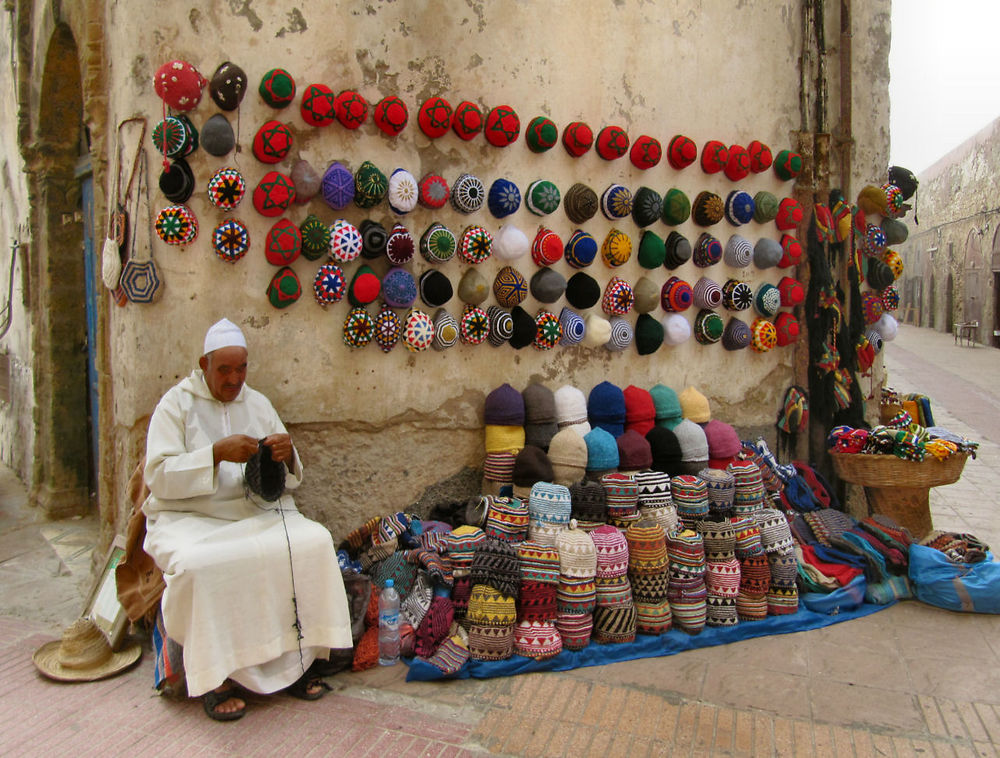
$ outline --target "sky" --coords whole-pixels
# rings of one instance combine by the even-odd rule
[[[1000,115],[1000,0],[893,0],[890,58],[890,164],[904,166],[918,174]]]

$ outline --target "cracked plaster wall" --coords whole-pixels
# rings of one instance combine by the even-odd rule
[[[794,145],[799,119],[800,3],[743,1],[734,6],[687,0],[658,3],[623,1],[583,3],[552,0],[541,15],[535,6],[513,2],[318,2],[288,7],[247,0],[197,4],[162,0],[155,25],[147,23],[147,4],[136,0],[107,4],[105,21],[109,122],[142,113],[155,125],[162,107],[149,82],[158,65],[175,57],[192,61],[207,78],[221,61],[232,60],[246,69],[252,86],[236,119],[243,152],[221,159],[199,151],[191,161],[199,190],[190,202],[202,229],[196,242],[182,249],[155,243],[154,251],[166,288],[157,305],[111,309],[108,315],[115,450],[122,460],[115,481],[126,479],[158,396],[194,367],[206,326],[225,315],[243,326],[251,346],[251,385],[267,393],[291,428],[307,468],[306,482],[296,495],[301,508],[342,534],[369,515],[408,506],[431,492],[439,499],[474,492],[482,456],[482,399],[504,380],[521,389],[532,380],[589,388],[606,378],[619,385],[698,387],[710,398],[714,413],[745,433],[770,426],[783,391],[792,379],[793,348],[762,355],[688,343],[645,357],[574,348],[547,352],[483,346],[411,355],[400,346],[385,356],[374,346],[352,352],[340,340],[347,302],[323,310],[308,296],[315,264],[301,258],[294,266],[305,287],[302,300],[284,311],[273,310],[263,293],[274,270],[262,257],[263,240],[272,221],[256,214],[247,198],[235,215],[249,224],[253,248],[235,267],[221,263],[210,249],[211,228],[222,219],[201,190],[214,170],[230,163],[244,172],[251,190],[266,169],[249,152],[255,130],[273,117],[289,124],[296,142],[283,170],[304,157],[320,171],[336,159],[355,169],[367,158],[387,172],[400,165],[419,177],[434,170],[451,181],[466,170],[489,182],[506,175],[524,189],[533,179],[551,179],[564,191],[579,180],[600,191],[613,181],[660,191],[677,186],[693,198],[703,188],[724,195],[734,186],[721,175],[707,176],[694,166],[677,173],[665,163],[643,174],[626,159],[606,163],[593,152],[574,161],[558,146],[539,156],[527,151],[522,130],[535,115],[549,115],[560,128],[572,120],[625,126],[632,138],[649,133],[666,144],[674,133],[743,144],[758,138],[777,150]],[[305,125],[295,104],[282,112],[269,110],[255,92],[263,73],[275,65],[289,69],[301,89],[312,82],[359,90],[372,105],[385,94],[399,94],[410,107],[410,124],[399,138],[386,138],[370,121],[353,133],[336,124],[320,129]],[[449,135],[432,142],[415,125],[418,105],[431,95],[515,108],[521,117],[522,137],[506,150]],[[855,136],[862,175],[876,174],[885,165],[887,110],[855,118]],[[417,235],[434,219],[458,232],[472,221],[496,230],[500,224],[485,211],[468,218],[449,209],[433,213],[420,208],[401,220]],[[868,82],[856,80],[858,102],[883,98],[888,74],[875,40],[855,35],[867,53],[854,60],[876,64]],[[298,223],[311,211],[329,223],[342,216],[357,224],[368,215],[390,225],[395,220],[383,204],[374,214],[351,208],[337,214],[317,199],[287,214]],[[793,190],[769,172],[740,184],[752,192],[765,188],[783,197]],[[574,230],[561,208],[544,221],[565,239]],[[510,220],[532,236],[540,220],[522,207]],[[199,126],[217,111],[207,94],[191,117]],[[612,225],[599,216],[583,226],[600,241]],[[776,282],[784,272],[748,270],[753,283]],[[618,272],[632,282],[644,273],[634,258]],[[456,286],[465,266],[456,260],[441,266]],[[613,273],[598,262],[590,270],[603,286]],[[747,236],[779,235],[773,227],[752,226]],[[628,219],[620,225],[638,242],[639,230]],[[491,261],[481,266],[488,281],[500,266]],[[724,223],[712,230],[725,241],[733,230]],[[701,231],[688,222],[679,229],[693,239]],[[689,264],[679,273],[694,282],[699,273]],[[410,267],[416,275],[429,266],[419,256]],[[153,207],[166,205],[153,182]],[[649,274],[658,285],[670,274],[662,270]],[[874,3],[875,11],[888,13],[889,1]],[[523,260],[518,267],[530,276],[534,264]],[[539,305],[529,297],[524,307],[533,314]],[[573,272],[562,261],[556,268],[568,277]],[[669,229],[658,222],[653,228],[664,237]]]

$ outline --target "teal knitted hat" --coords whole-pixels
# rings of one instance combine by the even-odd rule
[[[676,392],[663,384],[657,384],[650,391],[654,404],[657,425],[672,429],[678,425],[683,417],[681,406]]]
[[[599,427],[595,427],[583,437],[587,446],[588,456],[586,467],[587,471],[603,471],[617,469],[619,464],[619,453],[615,438],[607,431]]]

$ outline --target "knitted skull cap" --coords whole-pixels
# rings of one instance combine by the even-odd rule
[[[608,231],[601,248],[602,259],[609,268],[616,268],[625,264],[631,258],[632,250],[632,242],[630,236],[615,227]]]
[[[683,419],[683,410],[677,394],[673,389],[662,384],[656,384],[649,392],[654,405],[656,424],[670,428]]]
[[[529,122],[525,132],[525,140],[530,150],[534,153],[541,153],[545,152],[555,145],[559,137],[558,129],[552,120],[543,116],[537,116]]]
[[[488,315],[484,309],[472,304],[466,304],[459,322],[460,338],[464,344],[477,345],[487,340],[490,328]]]
[[[621,126],[605,126],[599,133],[596,140],[595,148],[599,156],[605,160],[611,161],[622,157],[628,150],[630,141],[626,131]]]
[[[561,200],[561,196],[557,186],[553,182],[546,180],[537,180],[529,184],[525,194],[525,204],[529,211],[536,215],[542,216],[551,213],[557,209]]]
[[[687,221],[691,214],[691,203],[688,197],[684,192],[677,188],[670,188],[664,197],[662,207],[661,216],[661,220],[665,223],[671,226],[677,226]]]
[[[619,315],[615,315],[609,319],[610,331],[609,339],[604,345],[607,350],[614,352],[620,352],[626,349],[634,340],[634,330],[630,321]]]
[[[332,123],[336,117],[335,103],[336,98],[333,92],[328,86],[321,84],[311,84],[304,90],[300,106],[300,115],[307,124],[317,127],[322,127]]]
[[[153,81],[155,94],[162,99],[167,106],[177,111],[188,111],[196,107],[200,102],[203,90],[207,81],[192,64],[182,60],[172,60],[160,66],[154,75]]]
[[[700,277],[692,289],[693,295],[693,305],[701,309],[714,309],[722,304],[723,297],[722,288],[712,279],[705,277]]]
[[[574,428],[567,427],[560,430],[551,437],[548,447],[548,454],[553,470],[553,482],[569,487],[584,477],[588,458],[587,446],[582,435]]]
[[[634,294],[631,286],[624,280],[617,276],[613,276],[606,287],[601,301],[602,309],[607,315],[624,315],[631,311],[634,301]]]
[[[637,488],[637,504],[640,509],[654,509],[672,506],[669,475],[659,470],[649,470],[635,473],[634,477]],[[647,434],[646,440],[652,451],[653,443]],[[663,452],[658,449],[658,453]]]
[[[505,147],[515,142],[520,133],[520,121],[518,115],[510,105],[500,105],[491,109],[487,115],[484,124],[483,132],[487,142],[496,147]]]
[[[595,573],[596,577],[604,579],[627,576],[629,556],[628,544],[624,533],[616,527],[605,524],[590,532],[590,537],[595,549],[596,564]],[[598,483],[588,483],[591,486]]]
[[[229,120],[223,114],[214,114],[203,124],[200,134],[202,147],[211,155],[218,157],[225,156],[235,148],[235,136]]]
[[[344,165],[335,161],[325,171],[321,184],[321,192],[326,203],[334,210],[341,210],[345,208],[354,200],[355,192],[355,181],[353,175]]]
[[[900,296],[897,289],[893,286],[890,285],[883,290],[882,295],[882,300],[885,311],[893,311],[897,310],[900,304]]]
[[[729,279],[723,286],[723,303],[728,310],[739,311],[748,309],[752,306],[753,300],[753,291],[751,287],[748,283],[733,279]]]
[[[765,191],[759,191],[754,196],[754,214],[753,219],[758,223],[766,223],[773,220],[777,217],[779,205],[777,197],[772,193]]]
[[[624,393],[622,389],[608,381],[603,381],[592,388],[588,398],[588,417],[592,425],[597,426],[602,424],[594,422],[605,422],[614,428],[608,430],[617,438],[624,430],[624,423],[626,419],[626,409]]]
[[[553,269],[546,267],[537,271],[530,280],[529,287],[532,296],[541,303],[553,303],[561,298],[566,288],[566,280],[562,275]]]
[[[576,313],[567,307],[564,307],[560,312],[559,321],[561,326],[562,332],[561,344],[566,347],[577,345],[582,341],[585,331],[585,325],[583,319]]]
[[[622,184],[610,184],[601,195],[601,209],[604,216],[609,220],[613,221],[630,216],[632,209],[632,193]]]
[[[179,204],[186,203],[193,193],[195,182],[192,170],[184,158],[175,158],[159,176],[159,189],[171,203]],[[228,211],[235,208],[245,193],[245,184],[241,175],[235,169],[225,168],[216,173],[209,182],[208,193],[211,203],[222,210]],[[224,180],[218,178],[220,172],[231,172],[233,176]]]
[[[673,475],[681,473],[678,467],[681,461],[682,453],[679,440],[672,430],[664,426],[655,426],[647,435],[647,440],[650,444],[651,453],[653,460],[652,469],[669,475]]]
[[[629,153],[630,160],[635,167],[641,170],[645,170],[657,166],[662,157],[662,146],[659,140],[647,135],[642,135],[633,143]]]
[[[517,270],[510,266],[505,266],[496,275],[493,286],[493,291],[497,301],[503,307],[511,308],[520,304],[528,294],[528,285],[523,275]]]
[[[441,351],[451,347],[457,343],[459,335],[459,329],[458,324],[454,317],[447,311],[443,308],[439,308],[433,317],[434,335],[432,346],[435,350]]]
[[[558,552],[555,548],[553,539],[552,545],[528,539],[516,545],[523,588],[525,582],[536,582],[544,584],[556,585],[559,581],[559,563]]]
[[[388,179],[384,173],[370,161],[364,161],[359,168],[354,179],[354,201],[357,206],[365,209],[375,207],[385,198],[388,190]]]
[[[790,277],[786,276],[779,281],[778,288],[781,295],[781,307],[793,307],[803,302],[805,297],[804,289],[800,282]]]
[[[774,285],[767,283],[763,283],[758,289],[754,301],[754,306],[757,312],[762,316],[766,318],[770,318],[776,314],[781,305],[780,291]]]
[[[775,267],[781,261],[783,253],[781,245],[778,241],[765,237],[758,240],[754,247],[753,261],[755,266],[759,269],[765,269]]]
[[[563,198],[563,206],[567,216],[573,223],[580,224],[590,220],[597,212],[599,205],[599,200],[593,189],[586,185],[578,182],[573,185],[565,194]]]
[[[517,543],[526,539],[529,520],[528,506],[526,501],[515,497],[496,497],[488,496],[480,496],[478,507],[485,506],[484,530],[487,536],[510,543]],[[515,568],[515,581],[519,581],[520,574],[519,569]],[[514,552],[516,558],[516,548]]]
[[[433,173],[428,173],[422,177],[418,184],[418,203],[425,208],[434,209],[443,208],[448,202],[450,195],[450,189],[445,179],[440,175]]]
[[[216,105],[223,111],[233,111],[240,105],[247,89],[247,76],[241,67],[229,61],[226,61],[219,65],[209,81],[209,93]]]
[[[525,409],[525,423],[530,424],[537,424],[553,422],[557,420],[554,394],[552,390],[540,383],[535,382],[528,385],[522,393]]]
[[[664,264],[668,269],[673,270],[679,267],[690,260],[693,254],[693,250],[690,241],[683,235],[676,231],[671,231],[665,241],[665,249],[666,253],[665,257]]]
[[[664,332],[662,323],[648,313],[641,313],[637,319],[634,330],[637,352],[641,355],[647,355],[653,353],[663,344]]]
[[[660,304],[660,289],[654,281],[648,277],[644,276],[639,278],[633,287],[634,301],[634,309],[639,313],[644,314],[648,314],[654,311]]]
[[[469,570],[470,580],[474,586],[482,584],[489,586],[506,596],[517,598],[520,579],[517,549],[508,541],[487,536],[475,546]]]
[[[492,346],[498,347],[506,343],[509,339],[513,332],[513,321],[510,312],[496,305],[490,305],[486,312],[489,324],[489,329],[487,339]]]
[[[576,230],[566,243],[564,251],[565,259],[570,266],[577,269],[584,268],[590,265],[596,257],[598,250],[597,242],[592,235],[581,230]]]
[[[602,523],[606,520],[607,512],[606,494],[604,488],[598,480],[585,480],[581,477],[569,487],[571,496],[572,508],[572,518],[576,519],[579,524],[597,524]]]
[[[512,307],[511,316],[513,324],[513,328],[511,336],[508,341],[510,345],[516,349],[521,349],[534,343],[537,331],[535,319],[530,316],[520,305]]]
[[[525,491],[524,497],[528,495],[535,482],[551,482],[554,475],[552,465],[545,451],[540,447],[534,445],[526,444],[515,456],[514,468],[512,479],[513,484]]]
[[[363,306],[375,301],[381,290],[381,283],[377,275],[367,264],[363,264],[356,270],[348,289],[348,299],[352,306]]]
[[[562,527],[568,527],[571,516],[571,499],[569,489],[565,486],[552,483],[539,481],[532,486],[528,505],[530,519],[534,522]]]
[[[441,307],[449,301],[453,294],[452,286],[447,276],[434,268],[421,273],[418,286],[421,300],[429,307],[434,308]]]
[[[451,128],[458,137],[466,141],[471,140],[483,130],[484,118],[481,108],[476,104],[467,100],[459,103],[454,109],[451,122]]]
[[[888,217],[883,217],[880,223],[881,228],[885,236],[887,245],[894,245],[901,244],[908,239],[908,229],[905,223],[896,219]],[[207,124],[202,130],[202,144],[205,145]]]
[[[463,173],[455,180],[451,190],[451,204],[455,210],[464,213],[475,213],[481,209],[486,199],[486,192],[483,182],[477,177],[468,173]]]
[[[728,194],[725,205],[725,216],[728,222],[734,226],[738,226],[746,224],[753,220],[755,208],[753,197],[747,192],[740,190],[734,190]]]
[[[588,433],[584,437],[588,452],[586,471],[605,471],[617,469],[619,464],[619,455],[616,441],[614,436],[603,428],[595,427]]]
[[[720,341],[724,330],[724,324],[720,315],[713,310],[702,308],[697,315],[693,328],[694,335],[698,343],[703,345],[714,344]]]
[[[696,462],[707,461],[709,457],[707,440],[703,428],[690,419],[685,419],[672,429],[682,449],[682,462]]]
[[[619,453],[619,470],[623,472],[630,471],[639,471],[650,468],[652,464],[652,455],[650,445],[643,434],[633,428],[626,431],[616,439]]]
[[[716,264],[722,260],[724,250],[720,241],[712,235],[707,232],[703,232],[700,236],[694,248],[693,261],[696,266],[703,268],[711,266]]]
[[[597,348],[606,346],[611,337],[612,327],[609,320],[595,313],[591,313],[586,316],[585,321],[585,328],[582,343],[585,347],[592,348]]]
[[[292,148],[292,131],[281,122],[272,120],[264,122],[253,138],[253,156],[262,163],[281,163]]]
[[[388,180],[387,197],[390,208],[393,212],[402,215],[410,212],[416,207],[418,200],[418,186],[415,178],[408,170],[401,168],[395,168]]]
[[[522,394],[508,383],[504,383],[490,392],[487,396],[484,403],[484,423],[492,425],[515,426],[523,426],[525,419],[525,407]]]
[[[734,234],[728,239],[723,255],[723,259],[726,265],[736,268],[744,268],[750,265],[753,258],[753,248],[749,241],[744,237]]]
[[[763,318],[757,318],[751,325],[751,348],[756,352],[762,353],[767,352],[774,348],[777,343],[777,334],[773,323],[767,319]]]
[[[747,149],[740,145],[734,144],[729,147],[728,154],[728,160],[724,172],[727,177],[734,182],[740,181],[746,178],[750,172],[750,158]]]
[[[409,308],[413,303],[418,295],[417,285],[411,273],[403,268],[396,267],[390,269],[383,278],[381,287],[383,296],[387,305],[398,308]]]
[[[787,231],[794,229],[801,223],[803,216],[803,210],[801,204],[791,197],[786,197],[780,201],[777,215],[775,219],[775,224],[779,230]]]
[[[888,313],[884,313],[873,327],[881,336],[884,342],[893,341],[896,337],[898,333],[898,322],[895,317]]]
[[[794,343],[798,339],[800,332],[800,325],[795,316],[787,312],[782,312],[776,318],[774,324],[776,332],[776,340],[778,346],[783,346]]]
[[[678,134],[673,137],[668,144],[667,157],[671,167],[677,170],[682,170],[696,161],[698,156],[697,145],[687,136]]]
[[[564,649],[571,650],[583,650],[590,644],[593,627],[593,613],[587,613],[582,615],[564,612],[560,612],[555,623],[562,640]]]
[[[724,170],[728,163],[728,148],[721,142],[717,140],[708,140],[703,147],[701,155],[701,166],[703,171],[707,174],[713,174]]]
[[[667,567],[668,561],[665,532],[656,520],[648,517],[641,517],[638,521],[632,522],[625,531],[625,535],[629,551],[629,571],[635,574],[656,573],[662,571]]]
[[[182,157],[187,154],[189,136],[184,123],[178,117],[168,116],[154,127],[151,137],[154,147],[163,155],[169,157]]]
[[[517,185],[508,179],[502,178],[496,180],[491,184],[487,198],[487,204],[491,214],[496,218],[503,218],[516,212],[521,204],[521,195]]]
[[[749,326],[744,322],[738,318],[732,317],[726,325],[722,338],[722,344],[725,349],[731,351],[742,349],[750,345],[751,337]]]
[[[442,97],[434,96],[426,100],[421,106],[418,112],[418,124],[422,132],[431,139],[435,139],[444,135],[452,125],[452,109],[449,102]]]
[[[564,147],[570,156],[576,158],[581,156],[590,150],[594,142],[594,138],[592,130],[586,123],[580,121],[576,121],[568,124],[563,130],[562,141]]]
[[[712,419],[703,425],[709,449],[709,458],[730,458],[738,454],[742,448],[742,444],[736,431],[731,425],[716,419]]]
[[[368,345],[374,336],[374,322],[364,306],[354,306],[349,312],[344,322],[343,333],[343,341],[349,348],[362,348]]]
[[[753,140],[748,144],[747,149],[750,161],[750,170],[754,173],[762,173],[771,167],[773,160],[772,154],[770,148],[765,144],[758,140]]]
[[[664,329],[664,343],[671,346],[676,346],[681,344],[686,341],[691,337],[692,331],[691,325],[685,317],[678,313],[672,313],[662,318],[661,323]]]
[[[786,149],[781,151],[774,157],[773,168],[775,173],[781,181],[786,181],[797,178],[803,167],[803,160],[801,155]]]
[[[664,242],[662,237],[650,230],[645,230],[642,235],[639,247],[638,261],[641,266],[646,269],[656,269],[663,265],[665,258],[666,251]]]
[[[388,136],[397,136],[404,129],[408,122],[408,108],[402,99],[394,95],[387,95],[377,102],[373,110],[373,120],[378,129]]]
[[[546,227],[539,227],[531,246],[531,254],[533,262],[539,266],[549,266],[559,261],[563,255],[563,244],[558,234]]]
[[[887,264],[891,269],[896,280],[898,280],[902,275],[904,268],[902,258],[895,250],[888,249],[883,252],[882,258],[883,262]]]
[[[309,260],[316,260],[325,255],[329,255],[332,236],[332,229],[313,214],[309,214],[303,221],[300,227],[300,232],[302,240],[301,251],[302,255]]]
[[[330,227],[330,239],[329,256],[331,260],[341,263],[347,263],[357,259],[360,255],[362,250],[362,240],[360,232],[354,225],[343,219],[337,219]]]
[[[253,202],[255,209],[262,215],[266,217],[276,217],[282,215],[295,198],[295,187],[290,177],[277,171],[269,171],[261,179],[254,191]]]
[[[582,436],[591,430],[587,417],[587,402],[584,393],[579,389],[570,385],[563,385],[554,392],[554,398],[556,413],[556,419],[560,429],[573,428]]]
[[[231,218],[223,221],[214,228],[212,242],[213,248],[220,259],[228,263],[235,263],[244,257],[250,247],[249,231],[244,223],[237,219]]]
[[[292,263],[298,258],[301,252],[302,238],[299,228],[287,218],[282,218],[273,225],[267,234],[265,242],[265,257],[270,264],[280,266]]]
[[[514,626],[514,652],[518,655],[540,661],[549,659],[559,654],[563,650],[562,638],[553,620],[521,620]]]
[[[397,266],[406,264],[414,257],[415,247],[412,236],[406,227],[396,222],[390,232],[386,241],[386,256],[390,263]]]
[[[529,252],[531,244],[527,236],[518,227],[508,224],[503,224],[494,237],[492,247],[493,255],[501,261],[510,262],[517,260]]]
[[[867,264],[868,268],[867,275],[868,282],[874,290],[882,291],[889,287],[895,279],[894,275],[890,267],[881,260],[872,257],[867,259]]]
[[[298,300],[301,294],[301,285],[295,272],[289,266],[283,266],[272,278],[266,291],[270,304],[277,308],[285,308]]]
[[[623,390],[625,407],[626,431],[633,429],[643,436],[655,425],[656,410],[653,398],[650,392],[634,385],[630,385]]]
[[[660,218],[663,206],[663,200],[660,194],[648,187],[642,186],[636,192],[633,198],[632,219],[640,228],[649,226]]]
[[[576,309],[585,310],[594,306],[600,300],[602,295],[600,286],[595,279],[588,274],[582,271],[575,274],[568,280],[565,294],[568,302]]]
[[[559,553],[560,577],[585,578],[594,578],[597,567],[597,558],[595,544],[588,533],[577,527],[576,521],[571,519],[569,528],[560,532],[556,538],[556,547]]]
[[[458,255],[464,262],[474,265],[485,262],[492,256],[492,235],[483,227],[479,225],[470,225],[463,230],[458,246]]]
[[[709,403],[705,396],[692,386],[688,386],[678,395],[678,400],[681,406],[683,417],[696,423],[705,423],[711,420],[711,413]]]
[[[474,305],[478,305],[484,302],[487,298],[489,294],[489,286],[482,274],[475,268],[469,268],[463,275],[460,281],[457,291],[460,300]]]
[[[692,217],[695,223],[701,226],[710,226],[715,224],[722,220],[725,210],[725,204],[719,195],[708,191],[702,191],[696,197],[692,207]]]
[[[434,327],[433,322],[429,315],[417,308],[411,308],[407,315],[403,329],[403,335],[404,343],[410,352],[420,352],[426,350],[432,343],[434,336]]]

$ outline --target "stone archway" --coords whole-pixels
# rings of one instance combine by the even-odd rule
[[[83,235],[80,188],[75,172],[78,156],[86,150],[86,133],[83,127],[83,93],[77,44],[68,25],[55,25],[44,58],[37,109],[32,115],[31,143],[25,151],[31,178],[33,228],[31,302],[35,392],[32,500],[52,518],[84,513],[90,508],[89,454],[86,372],[85,264],[82,251]]]
[[[982,254],[981,233],[974,228],[969,231],[966,241],[964,256],[963,302],[963,321],[983,323],[983,304],[984,268]]]

